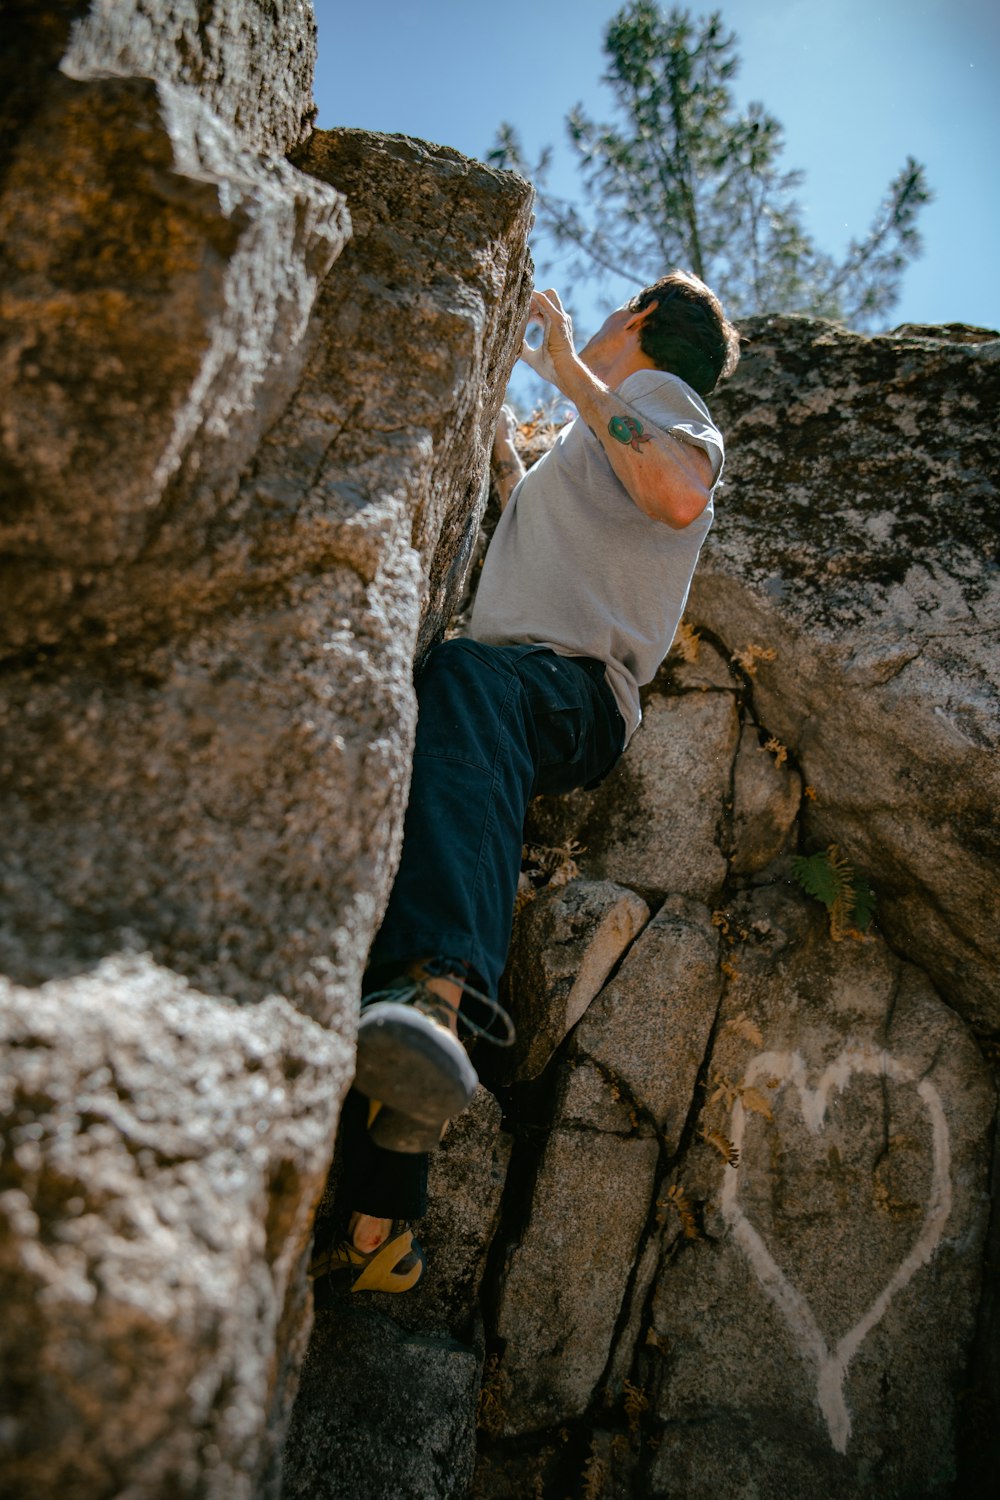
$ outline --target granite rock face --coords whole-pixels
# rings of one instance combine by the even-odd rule
[[[354,131],[309,135],[312,20],[301,3],[95,5],[10,6],[17,46],[1,66],[3,282],[1,533],[12,562],[1,581],[3,840],[0,1270],[5,1284],[3,1465],[22,1497],[243,1500],[395,1493],[428,1499],[797,1493],[955,1496],[996,1470],[969,1414],[996,1409],[996,1305],[986,1273],[1000,1217],[987,1226],[995,1117],[995,915],[996,670],[994,536],[997,338],[955,327],[864,339],[796,318],[751,323],[743,366],[712,404],[729,442],[727,480],[678,648],[644,692],[645,721],[621,766],[597,789],[532,807],[528,843],[579,869],[569,883],[532,886],[518,915],[507,985],[524,1037],[511,1068],[477,1055],[483,1085],[432,1161],[427,1277],[410,1299],[361,1300],[324,1288],[313,1343],[303,1261],[351,1068],[357,986],[397,858],[413,730],[412,668],[460,603],[485,501],[487,450],[530,287],[527,185],[437,146]],[[846,936],[794,882],[792,856],[834,843],[876,889],[876,928]]]
[[[998,882],[990,835],[996,766],[996,627],[993,424],[984,416],[996,383],[997,336],[921,328],[869,341],[799,319],[751,323],[745,364],[712,402],[729,442],[728,478],[676,649],[644,696],[644,722],[620,767],[594,792],[535,802],[528,823],[532,843],[573,852],[582,886],[600,876],[639,891],[655,911],[540,1078],[506,1101],[515,1143],[486,1334],[496,1415],[484,1434],[473,1493],[481,1500],[514,1493],[643,1496],[794,1492],[837,1496],[987,1493],[993,1471],[983,1414],[997,1408],[994,1301],[985,1267],[996,1241],[996,1207],[988,1234],[996,1087],[972,1030],[996,1024],[997,964],[989,935]],[[846,935],[794,882],[791,856],[834,845],[876,887],[876,929]],[[531,954],[530,904],[517,918],[511,971],[558,975],[562,945],[534,919],[551,952]],[[572,901],[573,883],[548,899]]]
[[[543,843],[558,844],[573,836],[588,849],[587,874],[637,889],[646,899],[661,899],[668,891],[713,902],[721,891],[727,871],[725,826],[731,807],[732,765],[740,731],[733,690],[706,691],[699,688],[644,694],[642,734],[612,774],[593,792],[576,792],[563,799],[539,799],[532,811],[532,835]]]
[[[993,765],[985,753],[961,760],[944,802],[934,796],[949,771],[933,733],[904,773],[914,737],[947,706],[972,705],[988,744],[996,651],[989,538],[976,505],[993,481],[982,401],[995,369],[996,338],[922,329],[868,341],[795,319],[750,326],[753,363],[715,401],[730,444],[729,479],[678,647],[644,695],[645,720],[622,765],[599,789],[532,805],[528,852],[577,862],[580,877],[530,898],[516,919],[508,982],[543,1064],[494,1078],[515,1141],[500,1225],[484,1288],[487,1377],[474,1495],[703,1495],[792,1488],[854,1499],[876,1482],[886,1495],[978,1493],[992,1470],[981,1415],[998,1404],[987,1260],[995,1086],[966,1018],[982,1028],[996,991],[996,958],[981,945],[976,970],[956,961],[988,922],[996,875],[975,838],[959,873],[947,843],[986,823]],[[600,906],[589,893],[610,879],[654,909],[555,1053],[547,1037],[599,928]],[[846,937],[795,884],[790,856],[834,844],[876,886],[876,929]],[[891,671],[856,681],[862,638],[879,650],[893,609],[904,658],[930,655],[937,675],[913,681],[914,703],[890,696]],[[931,551],[952,575],[947,633],[922,583]],[[854,526],[893,540],[874,558],[839,550]],[[913,416],[952,401],[970,417],[942,433]],[[764,436],[790,421],[791,469]],[[890,475],[939,476],[928,498]],[[953,485],[970,509],[954,527],[944,487]],[[841,496],[849,468],[859,474],[854,503]]]
[[[190,53],[169,6],[88,9],[71,35],[91,42],[67,74],[50,51],[64,13],[22,21],[34,90],[5,135],[2,225],[4,336],[0,352],[4,413],[0,486],[4,600],[0,644],[8,652],[86,635],[94,643],[182,628],[193,615],[230,600],[243,581],[225,572],[209,583],[205,566],[215,532],[231,524],[238,476],[293,387],[317,287],[350,232],[343,194],[295,170],[276,153],[298,140],[302,130],[239,134],[238,68],[224,46],[216,61],[234,93],[224,114],[185,80]],[[221,40],[237,6],[183,7],[202,20],[201,38]],[[107,30],[133,37],[134,69],[103,34]],[[293,106],[300,115],[310,95],[308,77]],[[247,114],[255,91],[245,85],[242,114]],[[202,555],[200,572],[190,566],[196,548]],[[262,49],[255,66],[269,66]]]
[[[482,1367],[481,1358],[460,1342],[403,1333],[388,1317],[356,1304],[318,1313],[289,1435],[282,1491],[283,1500],[379,1500],[387,1494],[465,1500],[472,1480],[476,1448],[475,1414]]]
[[[0,750],[5,792],[0,967],[10,978],[1,1141],[4,1301],[20,1304],[4,1331],[4,1473],[15,1463],[19,1496],[273,1497],[284,1430],[308,1336],[311,1303],[302,1268],[313,1211],[329,1166],[340,1100],[350,1080],[359,978],[397,858],[414,723],[413,670],[419,651],[442,630],[462,583],[461,538],[476,528],[487,452],[527,295],[528,185],[440,149],[353,132],[309,144],[313,18],[304,5],[13,6],[24,69],[3,95],[0,533],[4,544],[0,644],[5,681]],[[485,1236],[471,1223],[463,1268],[468,1306],[485,1256]],[[345,191],[357,216],[351,254],[326,275],[351,231]],[[474,1385],[479,1357],[461,1365]]]
[[[860,1498],[878,1473],[880,1494],[960,1494],[959,1435],[981,1313],[996,1088],[971,1033],[922,974],[879,940],[833,942],[823,910],[772,871],[769,881],[736,894],[715,914],[686,898],[669,898],[585,1014],[552,1070],[553,1105],[543,1116],[512,1113],[516,1164],[546,1120],[534,1170],[522,1158],[511,1183],[487,1331],[496,1414],[485,1436],[473,1495],[594,1493],[634,1496],[710,1496],[753,1488]]]
[[[504,1061],[512,1074],[522,1081],[539,1076],[566,1035],[577,1023],[650,916],[648,905],[634,892],[609,881],[574,880],[563,886],[549,886],[524,910],[516,926],[506,971],[506,998],[518,1032],[513,1050]]]
[[[154,7],[137,0],[117,0],[114,5],[79,6],[61,63],[62,72],[77,78],[105,75],[152,76],[195,90],[214,113],[254,149],[272,156],[285,155],[308,138],[315,114],[311,91],[316,57],[316,21],[309,0],[215,0],[207,6],[195,0],[161,0]]]
[[[47,654],[10,678],[4,723],[6,775],[13,794],[7,849],[9,918],[3,944],[9,973],[36,982],[136,940],[207,990],[250,1001],[278,989],[326,1023],[337,1013],[348,1031],[360,973],[396,858],[413,725],[412,667],[421,644],[440,631],[461,586],[461,538],[475,532],[486,447],[524,299],[527,189],[517,180],[417,144],[347,133],[314,146],[316,171],[342,176],[356,195],[357,230],[350,254],[315,306],[293,398],[267,432],[249,471],[208,492],[191,466],[177,473],[155,540],[106,568],[87,604],[49,612],[37,631]],[[433,225],[450,216],[461,235],[446,255]],[[19,633],[28,628],[15,593],[7,617]],[[56,579],[64,562],[44,554],[43,572]],[[367,152],[371,165],[370,206],[361,186]],[[321,196],[334,190],[297,172]]]
[[[799,1475],[824,1494],[862,1495],[877,1472],[881,1494],[956,1494],[955,1392],[962,1385],[978,1311],[981,1252],[989,1209],[984,1135],[995,1103],[992,1084],[970,1035],[921,974],[878,943],[832,945],[822,917],[779,889],[764,886],[733,910],[747,932],[725,994],[707,1070],[712,1085],[697,1120],[701,1138],[685,1160],[682,1179],[688,1199],[704,1204],[704,1237],[660,1265],[650,1309],[652,1335],[639,1360],[664,1434],[647,1480],[654,1494],[673,1484],[692,1497],[717,1493],[748,1475],[766,1491]],[[728,1139],[739,1164],[726,1166],[712,1146],[713,1131]],[[696,1445],[684,1434],[693,1423],[700,1434]]]
[[[314,1202],[325,1176],[338,1099],[352,1072],[351,1047],[277,998],[244,1010],[199,993],[147,958],[110,957],[87,974],[34,988],[0,987],[2,1162],[0,1166],[0,1264],[6,1309],[1,1334],[4,1396],[2,1464],[6,1494],[86,1500],[109,1492],[111,1475],[136,1495],[249,1496],[261,1480],[288,1414],[308,1301],[304,1270]]]
[[[690,619],[720,636],[754,671],[754,698],[760,718],[794,753],[815,798],[806,810],[807,838],[840,841],[879,884],[881,922],[892,941],[922,966],[963,1014],[980,1026],[1000,1025],[995,936],[1000,908],[1000,850],[996,834],[1000,729],[1000,584],[997,571],[998,453],[994,413],[1000,393],[1000,337],[983,330],[908,328],[869,339],[802,318],[751,320],[739,372],[712,400],[732,455],[718,516],[691,594]]]

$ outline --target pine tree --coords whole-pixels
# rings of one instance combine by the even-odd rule
[[[740,113],[729,87],[739,68],[736,35],[724,28],[719,12],[700,19],[679,8],[665,13],[651,0],[632,0],[610,20],[603,45],[608,67],[603,77],[615,99],[617,123],[595,123],[578,104],[566,119],[581,175],[586,211],[546,191],[545,183],[552,150],[546,150],[534,168],[528,168],[514,127],[503,123],[489,160],[535,179],[537,227],[559,246],[576,248],[573,275],[619,274],[637,286],[649,284],[674,264],[695,272],[718,292],[732,315],[785,311],[806,312],[869,328],[898,302],[902,272],[921,249],[916,217],[931,196],[922,166],[911,157],[890,184],[867,237],[852,242],[841,264],[818,249],[805,229],[795,193],[803,174],[780,167],[784,143],[781,124],[758,103]]]

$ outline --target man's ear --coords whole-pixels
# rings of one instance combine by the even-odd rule
[[[641,327],[648,317],[652,315],[660,304],[654,301],[632,316],[625,326],[626,331],[630,332]]]

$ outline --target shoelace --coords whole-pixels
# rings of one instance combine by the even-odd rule
[[[456,975],[455,970],[464,966],[445,960],[433,960],[424,966],[428,977],[446,977],[461,984],[463,1001],[468,997],[484,1009],[489,1019],[484,1026],[459,1009],[457,1016],[458,1026],[468,1035],[502,1048],[511,1047],[516,1040],[515,1029],[509,1014],[497,1001]],[[369,993],[362,1000],[362,1010],[379,1001],[391,1000],[403,1004],[412,1004],[450,1029],[450,1023],[455,1014],[454,1008],[428,988],[424,980],[406,976],[402,976],[386,988]],[[499,1034],[489,1028],[495,1023],[502,1029]]]

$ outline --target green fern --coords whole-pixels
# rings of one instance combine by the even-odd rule
[[[864,932],[871,923],[875,908],[875,896],[868,882],[857,874],[837,845],[831,844],[827,849],[809,856],[795,856],[792,863],[793,875],[806,892],[823,903],[829,913],[831,938],[837,940],[850,933]]]

